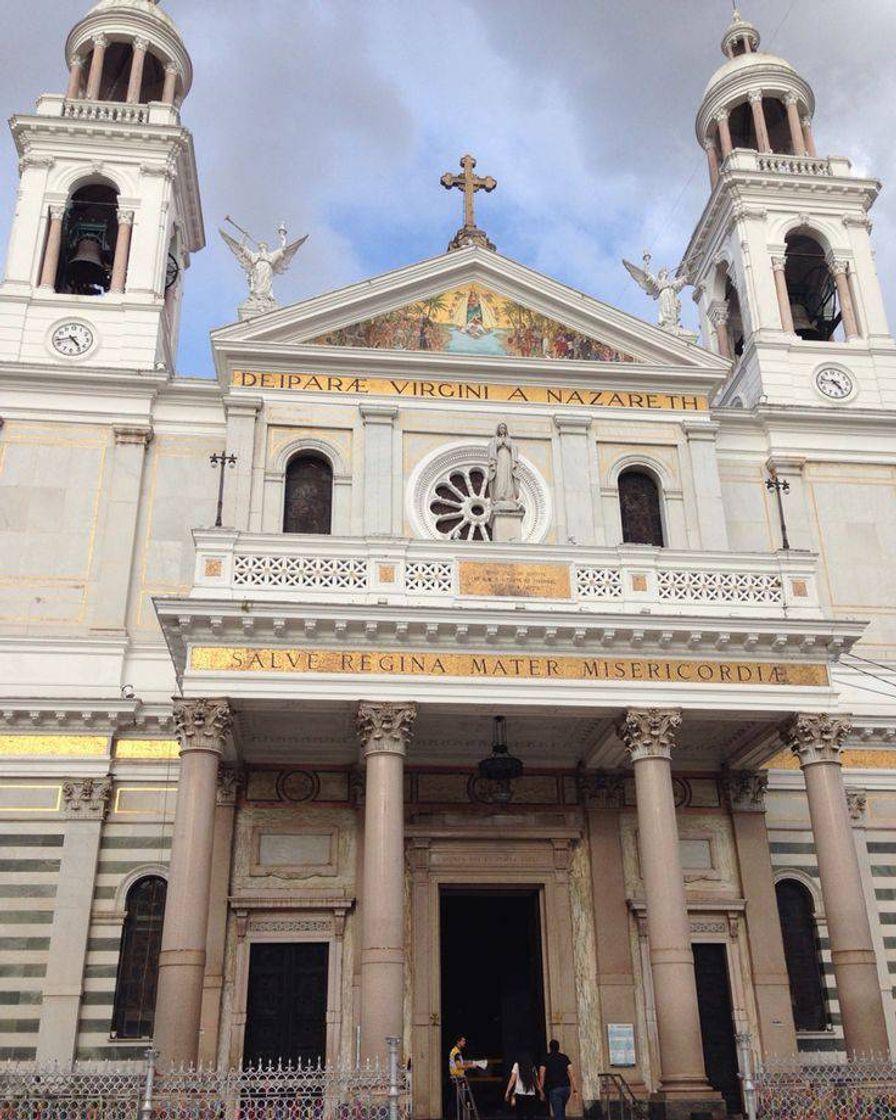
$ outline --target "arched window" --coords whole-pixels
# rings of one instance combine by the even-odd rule
[[[660,491],[655,479],[645,470],[635,468],[623,471],[618,478],[618,487],[623,536],[623,542],[664,546]]]
[[[795,1027],[799,1031],[824,1031],[828,1024],[823,978],[820,965],[813,902],[810,892],[802,883],[791,879],[783,879],[776,884],[776,894],[792,1003]]]
[[[731,109],[729,116],[729,127],[733,148],[758,150],[758,145],[752,108],[749,101],[745,101]]]
[[[827,262],[824,248],[808,231],[794,231],[786,237],[785,278],[795,333],[806,341],[827,341],[844,337],[842,331],[837,331],[841,323],[841,315],[835,282]]]
[[[103,62],[103,70],[99,93],[99,100],[118,102],[125,102],[127,93],[133,57],[133,45],[128,41],[113,41],[107,46]]]
[[[776,153],[787,154],[794,154],[793,141],[785,105],[779,98],[764,98],[763,103],[763,109],[771,150]]]
[[[55,291],[81,295],[100,295],[109,290],[112,276],[112,265],[118,233],[118,194],[113,186],[102,183],[94,183],[82,187],[73,193],[67,206],[63,224],[62,243],[55,285]]]
[[[324,456],[313,452],[301,452],[289,461],[286,471],[283,528],[284,532],[326,534],[331,534],[333,477],[332,467]]]
[[[152,1038],[158,971],[158,965],[167,887],[166,881],[159,876],[146,876],[136,881],[129,890],[126,899],[126,915],[122,935],[113,1010],[112,1030],[117,1038]]]

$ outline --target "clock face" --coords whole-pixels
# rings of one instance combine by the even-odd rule
[[[843,400],[852,393],[854,384],[850,375],[843,370],[833,367],[824,367],[816,373],[815,379],[816,385],[822,394],[834,400]]]
[[[78,356],[85,353],[93,343],[93,334],[89,327],[76,321],[61,324],[55,328],[51,336],[51,341],[55,350],[65,356]]]

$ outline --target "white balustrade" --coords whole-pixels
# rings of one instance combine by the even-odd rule
[[[196,530],[196,570],[192,598],[268,601],[297,601],[449,605],[453,607],[502,606],[510,609],[524,601],[540,609],[742,618],[823,618],[817,593],[815,556],[806,552],[751,553],[695,552],[628,545],[610,548],[453,542],[374,538],[358,539],[281,534],[248,534],[225,530]]]

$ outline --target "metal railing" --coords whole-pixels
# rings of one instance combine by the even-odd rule
[[[799,1058],[785,1060],[769,1060],[758,1070],[755,1079],[757,1120],[896,1120],[896,1064],[888,1058],[862,1058],[841,1062],[802,1064]]]
[[[411,1113],[410,1073],[398,1066],[398,1039],[389,1039],[388,1064],[384,1067],[377,1062],[348,1066],[275,1064],[228,1070],[183,1068],[159,1069],[150,1050],[142,1072],[126,1072],[112,1062],[81,1064],[72,1070],[21,1063],[0,1064],[0,1119],[5,1120],[409,1120]]]
[[[624,1078],[616,1073],[602,1072],[598,1074],[599,1094],[599,1120],[647,1120],[648,1114],[647,1104],[637,1098]]]

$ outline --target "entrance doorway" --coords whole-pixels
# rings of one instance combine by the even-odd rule
[[[469,1080],[482,1117],[510,1112],[502,1098],[512,1064],[521,1053],[529,1055],[536,1064],[546,1049],[540,901],[539,890],[487,888],[441,888],[440,897],[442,1063],[445,1117],[454,1114],[446,1073],[448,1052],[460,1033],[467,1037],[466,1059],[488,1059],[486,1072],[471,1071]]]
[[[736,1115],[742,1111],[742,1105],[727,958],[726,945],[719,943],[694,943],[692,947],[694,958],[699,1012],[705,1068],[709,1082],[724,1098],[729,1112]]]
[[[256,942],[251,945],[247,1001],[247,1017],[243,1060],[245,1065],[282,1061],[295,1064],[322,1061],[326,1058],[326,1025],[328,958],[329,947],[327,943]]]

